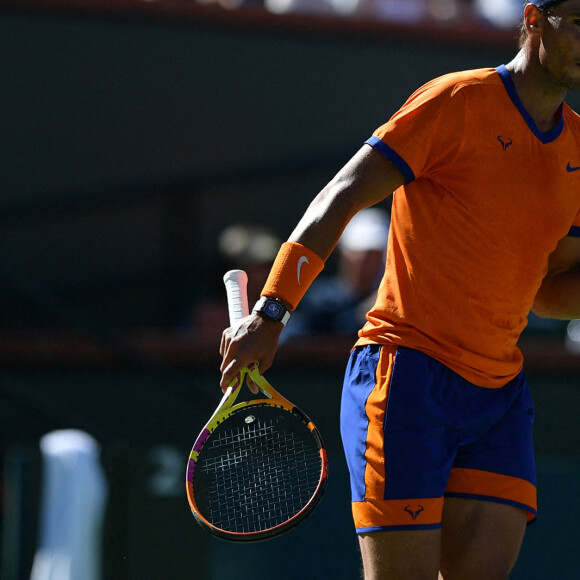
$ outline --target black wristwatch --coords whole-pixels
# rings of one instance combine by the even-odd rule
[[[254,312],[257,312],[267,319],[277,322],[281,322],[285,326],[290,318],[290,313],[281,302],[273,298],[263,296],[258,300],[253,309]]]

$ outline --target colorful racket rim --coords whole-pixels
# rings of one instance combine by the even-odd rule
[[[243,370],[226,391],[218,407],[199,435],[192,449],[187,466],[186,485],[189,504],[197,522],[212,534],[226,540],[242,542],[265,540],[289,531],[310,516],[320,501],[325,491],[328,475],[327,455],[320,433],[308,416],[277,392],[260,373],[256,365]],[[247,375],[259,388],[264,397],[234,404]]]

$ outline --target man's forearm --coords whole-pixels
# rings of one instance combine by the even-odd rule
[[[539,316],[543,318],[550,318],[567,320],[576,319],[580,319],[580,266],[569,270],[565,271],[546,278],[536,296],[533,307],[533,311]]]

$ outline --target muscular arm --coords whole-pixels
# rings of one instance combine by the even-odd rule
[[[561,240],[549,259],[548,270],[534,301],[533,310],[539,317],[562,319],[567,320],[580,318],[580,237],[568,237]]]
[[[380,202],[389,196],[399,187],[404,184],[404,178],[397,168],[381,154],[368,145],[364,145],[321,192],[315,198],[290,236],[289,241],[299,242],[314,251],[324,260],[328,258],[338,241],[344,229],[352,217],[360,210]]]
[[[289,238],[289,241],[298,242],[317,253],[323,260],[327,259],[336,245],[344,229],[352,217],[360,210],[375,204],[386,198],[404,183],[404,178],[397,168],[381,154],[365,144],[321,192],[315,197]],[[255,314],[250,314],[238,327],[226,329],[223,334],[220,349],[223,360],[221,366],[222,376],[221,385],[224,390],[242,368],[253,362],[257,362],[262,373],[271,366],[277,347],[279,337],[283,327],[281,323],[268,321]]]

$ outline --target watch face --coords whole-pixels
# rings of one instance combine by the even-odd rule
[[[270,300],[264,305],[263,310],[264,314],[274,319],[281,319],[283,315],[284,311],[284,307],[279,303],[273,300]]]

